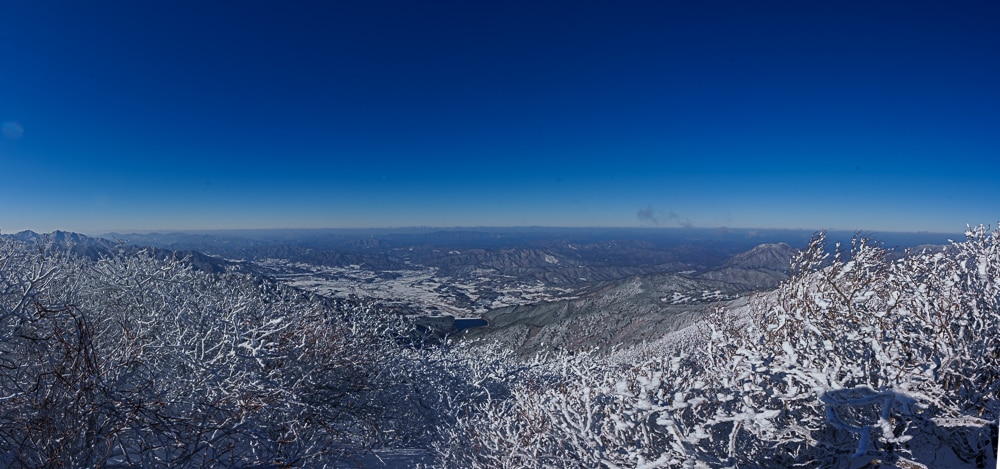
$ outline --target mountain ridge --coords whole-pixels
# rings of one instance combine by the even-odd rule
[[[530,355],[548,346],[570,349],[582,349],[595,346],[606,348],[621,344],[631,345],[648,340],[654,340],[696,322],[716,307],[744,297],[751,293],[775,287],[787,277],[791,259],[799,251],[784,243],[760,245],[731,257],[717,268],[691,273],[670,272],[631,276],[624,279],[605,283],[579,298],[505,307],[492,310],[483,315],[490,325],[464,333],[468,339],[481,338],[499,340],[524,355]]]

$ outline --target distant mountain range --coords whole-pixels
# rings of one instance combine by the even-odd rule
[[[65,249],[75,254],[91,259],[95,259],[121,251],[131,253],[144,249],[150,249],[154,255],[161,256],[176,255],[181,258],[187,258],[195,268],[210,272],[216,272],[224,270],[234,263],[193,250],[176,250],[130,244],[106,238],[94,237],[72,232],[56,231],[49,233],[41,234],[28,230],[4,236],[28,243],[33,243]]]
[[[211,272],[234,269],[265,276],[324,296],[374,300],[395,311],[417,316],[485,317],[490,326],[466,331],[466,337],[490,337],[528,354],[544,345],[571,348],[606,346],[657,338],[695,321],[712,308],[755,291],[771,289],[787,277],[790,258],[807,243],[813,232],[798,230],[611,229],[560,228],[485,228],[452,230],[419,229],[347,230],[268,230],[195,233],[109,234],[99,238],[61,231],[45,234],[27,231],[5,236],[32,243],[51,244],[90,258],[151,248],[156,255],[187,257],[196,268]],[[878,234],[877,240],[888,246],[934,246],[946,242],[944,234]],[[827,238],[848,244],[852,233],[833,232]]]

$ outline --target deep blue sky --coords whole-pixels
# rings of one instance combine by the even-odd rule
[[[63,229],[81,231],[294,227],[474,226],[480,225],[745,227],[960,232],[967,223],[996,224],[1000,211],[1000,2],[686,1],[616,2],[416,2],[87,1],[0,0],[0,231]]]

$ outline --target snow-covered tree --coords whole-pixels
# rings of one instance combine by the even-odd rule
[[[720,390],[731,390],[735,406],[718,413],[716,423],[735,418],[736,425],[716,426],[728,432],[738,448],[726,455],[732,461],[770,461],[787,464],[809,461],[825,466],[859,466],[875,461],[912,464],[929,457],[953,457],[971,463],[990,457],[990,425],[996,426],[1000,378],[998,365],[1000,317],[998,313],[998,235],[980,227],[967,232],[968,239],[937,252],[912,253],[894,262],[887,260],[886,251],[865,238],[855,237],[847,259],[838,247],[831,260],[825,252],[822,232],[793,263],[793,276],[774,293],[758,297],[744,323],[720,315],[707,323],[711,332],[709,366]]]
[[[401,332],[366,305],[338,306],[264,280],[233,272],[215,276],[197,271],[180,259],[159,259],[146,252],[108,256],[93,263],[43,245],[33,246],[0,239],[0,451],[0,466],[114,466],[294,465],[353,456],[385,439],[393,385],[383,378],[384,370],[397,364],[395,343]]]
[[[820,232],[792,263],[792,276],[775,291],[754,296],[745,306],[715,311],[683,343],[665,339],[633,348],[585,352],[545,351],[525,360],[497,343],[424,342],[408,320],[383,313],[377,305],[336,302],[233,271],[215,275],[195,270],[185,260],[123,251],[92,262],[50,246],[0,239],[0,466],[312,466],[351,461],[369,448],[423,447],[444,467],[927,467],[944,462],[980,467],[994,462],[1000,398],[1000,232],[969,228],[965,241],[896,258],[864,236],[830,253]]]
[[[827,252],[824,233],[819,233],[792,263],[792,277],[775,291],[756,296],[748,307],[730,311],[721,309],[704,320],[702,345],[683,353],[666,346],[658,357],[652,349],[615,354],[561,354],[537,360],[511,383],[509,397],[477,403],[468,416],[459,419],[439,451],[451,464],[470,467],[862,467],[873,463],[918,468],[931,461],[978,465],[994,462],[1000,386],[1000,241],[1000,234],[979,227],[968,231],[966,240],[937,251],[915,252],[891,261],[886,250],[857,235],[848,251]]]

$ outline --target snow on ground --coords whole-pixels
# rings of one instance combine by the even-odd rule
[[[703,303],[707,301],[727,301],[740,297],[736,295],[725,295],[722,291],[718,290],[711,291],[707,290],[703,290],[700,296],[695,296],[693,292],[686,293],[678,292],[673,292],[671,297],[661,297],[659,301],[666,303],[675,305]]]
[[[511,277],[499,282],[492,271],[484,270],[477,277],[460,281],[447,277],[439,278],[437,268],[414,265],[412,269],[376,272],[359,265],[352,265],[341,267],[323,266],[278,259],[265,259],[258,264],[272,270],[276,279],[289,285],[329,297],[355,297],[376,299],[389,304],[409,306],[419,310],[458,316],[482,314],[491,309],[507,306],[530,304],[558,299],[572,299],[572,289],[546,286],[540,281],[531,284],[520,282]]]

